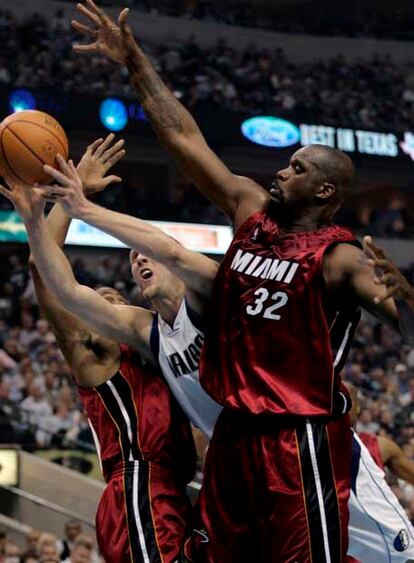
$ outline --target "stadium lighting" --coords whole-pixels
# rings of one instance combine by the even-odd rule
[[[114,98],[107,98],[101,103],[99,112],[101,121],[104,126],[111,131],[117,132],[124,129],[128,121],[128,115],[126,106],[122,101]]]
[[[292,123],[286,120],[271,116],[259,116],[245,120],[241,126],[241,130],[244,136],[253,143],[269,147],[280,148],[284,148],[295,144],[300,141],[300,132],[298,127]]]
[[[9,96],[9,104],[11,111],[15,113],[20,112],[26,110],[31,110],[36,109],[36,100],[34,96],[30,91],[23,89],[18,89],[12,91]]]

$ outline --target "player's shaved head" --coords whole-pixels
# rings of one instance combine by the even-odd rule
[[[341,204],[348,196],[352,190],[355,180],[355,169],[352,160],[343,152],[337,149],[323,145],[314,144],[299,150],[298,154],[303,152],[309,159],[319,170],[323,176],[325,182],[332,184],[337,188],[337,198]]]

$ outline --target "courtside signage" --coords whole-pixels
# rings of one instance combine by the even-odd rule
[[[248,119],[242,123],[241,129],[244,136],[253,143],[274,148],[284,148],[296,144],[303,146],[314,144],[320,144],[333,147],[349,153],[371,156],[389,157],[394,158],[399,156],[406,155],[414,162],[414,132],[406,132],[399,134],[370,131],[360,129],[340,128],[315,124],[301,124],[297,126],[289,121],[269,116],[262,116]]]

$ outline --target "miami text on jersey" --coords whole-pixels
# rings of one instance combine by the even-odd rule
[[[300,263],[283,260],[268,258],[238,249],[231,264],[231,269],[255,277],[263,279],[268,279],[290,284],[299,266]]]

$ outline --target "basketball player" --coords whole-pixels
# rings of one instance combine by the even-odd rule
[[[414,463],[405,456],[398,445],[388,438],[371,434],[354,432],[352,446],[350,512],[350,523],[349,527],[350,539],[348,553],[363,563],[406,563],[409,558],[414,559],[414,529],[405,512],[385,480],[384,467],[388,468],[395,476],[414,485]],[[354,385],[346,383],[352,399],[351,422],[355,429],[360,406],[357,391]]]
[[[362,484],[362,493],[357,497],[354,488],[350,498],[351,521],[350,526],[350,554],[359,555],[364,562],[372,545],[376,545],[378,549],[383,550],[385,522],[390,520],[395,526],[389,530],[388,536],[392,535],[392,542],[397,542],[397,548],[407,556],[414,547],[410,542],[411,525],[407,524],[408,519],[396,519],[394,514],[395,506],[402,512],[392,492],[386,484],[380,471],[369,467],[373,462],[358,438],[353,437],[353,446],[352,483]],[[138,247],[145,251],[149,248],[145,244],[145,227],[139,219],[111,211],[93,204],[85,198],[79,178],[68,174],[63,182],[61,173],[46,167],[47,173],[55,176],[65,187],[54,186],[45,188],[49,192],[60,195],[66,214],[86,221],[123,241],[126,245]],[[414,482],[414,464],[404,457],[396,444],[384,437],[384,454],[391,459],[394,466],[399,467]],[[393,502],[386,505],[392,508],[391,515],[389,510],[378,511],[378,496],[367,484],[377,483],[371,478],[372,473],[376,474],[384,488],[384,498],[390,498]],[[183,355],[182,359],[175,353],[174,365],[171,356],[168,361],[169,367],[174,366],[176,374],[175,379],[183,376],[182,370],[192,363],[197,366],[198,353],[193,357]],[[203,402],[197,401],[198,394],[188,397],[195,402],[191,405],[199,418],[195,419],[195,423],[204,418],[206,413],[211,417],[212,413],[205,409]],[[144,274],[151,277],[151,262],[141,255],[140,259],[145,266]],[[207,277],[204,281],[206,297],[212,290],[213,279]],[[178,321],[183,329],[177,333],[185,332],[188,321],[183,318]],[[353,389],[347,385],[351,392],[353,407],[357,407],[357,401],[353,394]],[[211,418],[203,421],[201,427],[210,428]],[[195,370],[192,375],[194,384],[199,382]],[[384,553],[398,552],[391,546]],[[203,322],[197,323],[202,331]],[[377,452],[373,450],[372,455],[374,459]],[[358,478],[354,472],[358,467]],[[371,442],[375,436],[368,436]],[[199,332],[201,340],[204,333]],[[190,417],[192,411],[187,410]],[[163,365],[164,372],[167,367]],[[354,525],[356,520],[359,525]]]
[[[250,179],[234,175],[210,149],[191,115],[166,87],[134,39],[126,20],[128,9],[122,10],[117,25],[90,0],[77,8],[90,20],[92,27],[75,21],[73,25],[80,32],[93,37],[92,44],[74,46],[78,52],[99,52],[127,67],[139,100],[160,141],[196,186],[232,219],[237,233],[217,276],[213,301],[217,310],[211,316],[200,366],[201,383],[213,398],[225,407],[217,422],[206,460],[203,488],[199,497],[200,527],[189,546],[188,556],[199,562],[333,562],[346,561],[351,435],[347,413],[350,405],[348,393],[340,383],[339,372],[358,319],[360,304],[410,338],[414,335],[414,291],[397,269],[383,260],[368,240],[376,265],[386,269],[375,284],[372,270],[350,231],[331,225],[332,218],[351,190],[354,176],[353,164],[344,153],[324,146],[309,146],[295,153],[286,168],[276,173],[269,192]]]
[[[202,431],[206,437],[210,438],[221,407],[212,400],[199,385],[198,366],[204,335],[203,319],[210,303],[212,286],[218,267],[216,262],[200,254],[189,251],[157,228],[142,220],[111,211],[88,201],[83,192],[81,179],[74,168],[70,166],[58,155],[61,172],[50,167],[44,168],[66,187],[59,186],[36,188],[54,199],[58,198],[68,216],[79,217],[115,236],[128,245],[140,249],[132,251],[130,255],[132,274],[155,314],[146,312],[152,323],[150,331],[134,321],[135,309],[131,309],[131,320],[123,308],[118,319],[102,299],[89,299],[85,308],[88,292],[87,288],[80,288],[71,274],[64,283],[63,271],[68,269],[66,265],[59,268],[51,257],[50,251],[41,254],[37,261],[38,267],[44,264],[45,270],[43,276],[68,310],[93,326],[98,333],[121,342],[127,341],[131,345],[142,340],[145,349],[160,366],[172,392],[194,426]],[[157,262],[153,258],[159,258],[164,264]]]
[[[151,358],[148,348],[137,339],[134,343],[139,352],[106,338],[101,338],[87,327],[82,321],[65,310],[45,285],[34,262],[31,258],[31,267],[39,304],[52,326],[61,349],[72,371],[84,409],[88,416],[96,443],[104,477],[108,485],[100,501],[96,515],[97,537],[101,552],[107,562],[175,562],[179,560],[179,554],[192,510],[184,487],[194,474],[195,453],[190,427],[158,371],[151,367],[145,358]],[[94,180],[94,191],[102,189],[108,184],[107,178],[99,176],[105,171],[108,159],[118,160],[124,154],[114,151],[120,144],[108,148],[112,135],[105,142],[99,141],[91,145],[81,163]],[[50,236],[62,247],[71,221],[57,204],[47,218]],[[14,203],[23,216],[43,208],[42,199],[32,200],[33,210],[28,207],[29,195],[37,195],[34,191],[13,187]],[[115,308],[129,308],[121,295],[110,287],[98,290],[100,298]],[[136,309],[135,322],[150,332],[152,321],[152,314],[142,309]]]

